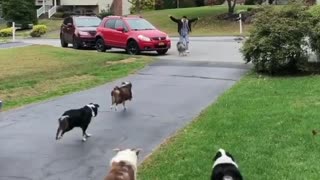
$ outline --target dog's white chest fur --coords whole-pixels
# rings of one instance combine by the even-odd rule
[[[89,104],[85,106],[89,107],[92,113],[92,117],[95,117],[96,116],[94,110],[92,109],[96,107],[95,106],[91,104]]]

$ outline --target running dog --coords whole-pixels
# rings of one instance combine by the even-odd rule
[[[82,141],[86,141],[86,138],[91,136],[92,135],[86,132],[86,131],[91,121],[92,117],[96,117],[98,115],[98,111],[99,105],[97,104],[90,103],[79,109],[72,109],[65,112],[62,115],[59,119],[59,124],[56,135],[56,140],[58,140],[62,138],[64,134],[65,133],[71,130],[75,127],[79,127],[81,128],[83,133],[82,140]]]
[[[177,49],[179,53],[179,56],[185,56],[188,54],[186,52],[187,48],[186,50],[186,45],[182,42],[178,41],[180,42],[177,42]]]
[[[114,149],[117,153],[110,161],[111,170],[108,173],[104,180],[137,180],[137,170],[138,156],[141,150],[142,149],[127,149],[123,150],[119,149]]]
[[[243,180],[243,178],[238,167],[238,166],[233,157],[231,154],[222,149],[219,149],[214,158],[214,163],[212,169],[211,180]]]
[[[114,87],[114,88],[111,93],[112,101],[110,109],[111,108],[112,110],[114,107],[117,112],[117,105],[119,104],[123,104],[124,110],[126,110],[125,102],[129,100],[131,101],[132,99],[132,83],[130,82],[122,82],[121,86],[119,88],[118,86]]]

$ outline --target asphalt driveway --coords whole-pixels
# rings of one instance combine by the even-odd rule
[[[240,54],[222,53],[216,58],[213,50],[197,59],[196,47],[193,47],[192,54],[184,59],[175,56],[174,52],[168,56],[164,56],[159,60],[134,75],[94,88],[58,98],[41,103],[29,105],[18,109],[0,113],[0,180],[92,180],[103,179],[107,172],[110,158],[114,155],[112,148],[139,147],[143,149],[140,161],[161,144],[165,139],[184,126],[199,114],[203,109],[216,100],[218,96],[228,89],[248,71],[248,65],[244,65],[240,59],[235,58]],[[89,126],[88,132],[94,134],[84,144],[81,140],[81,129],[76,129],[66,134],[62,140],[56,142],[55,135],[59,116],[66,110],[72,108],[78,108],[90,102],[97,103],[101,106],[98,115]],[[127,111],[122,111],[121,105],[117,113],[109,109],[111,100],[110,91],[115,85],[128,80],[133,83],[133,100],[129,102]],[[238,45],[229,43],[231,49]]]

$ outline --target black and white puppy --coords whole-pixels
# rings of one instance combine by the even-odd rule
[[[214,158],[214,163],[212,169],[211,180],[243,180],[243,178],[238,168],[238,166],[233,157],[230,153],[227,152],[223,149],[219,149]]]
[[[57,130],[56,136],[56,140],[61,139],[65,133],[71,130],[75,127],[79,127],[81,128],[83,133],[82,136],[82,140],[86,142],[86,138],[91,136],[91,134],[88,134],[86,131],[91,121],[92,117],[96,117],[98,114],[98,108],[101,107],[97,104],[90,103],[83,107],[79,109],[72,109],[65,112],[62,115],[59,119],[59,126]]]

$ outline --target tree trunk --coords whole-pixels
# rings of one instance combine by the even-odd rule
[[[136,0],[136,13],[140,13],[140,0]]]
[[[234,14],[234,10],[236,5],[236,1],[238,0],[227,0],[228,6],[228,14],[230,15]],[[233,1],[233,5],[232,3]]]

